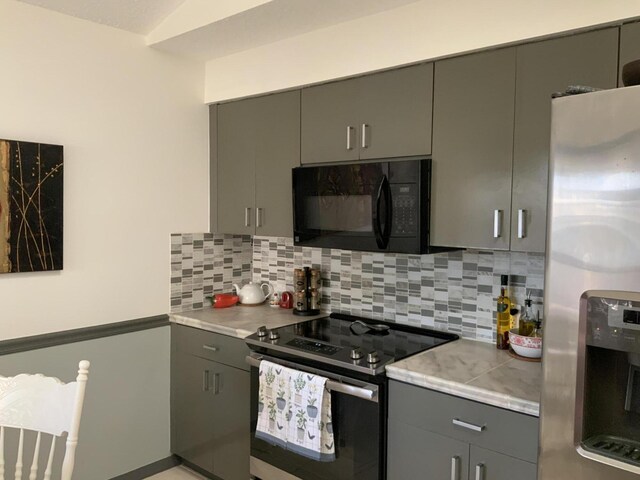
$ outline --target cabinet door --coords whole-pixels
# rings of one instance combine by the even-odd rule
[[[433,79],[433,63],[420,65],[362,77],[358,94],[359,102],[359,123],[358,128],[360,152],[360,159],[369,159],[431,154]]]
[[[511,225],[511,251],[544,252],[546,235],[547,189],[550,142],[551,96],[553,92],[564,91],[568,85],[585,85],[602,88],[616,88],[618,28],[612,28],[593,32],[524,45],[517,48],[517,71],[513,171],[513,191]]]
[[[515,82],[515,48],[507,48],[440,61],[435,63],[432,183],[432,244],[438,246],[508,249],[509,245]],[[494,232],[494,217],[498,220],[498,232]]]
[[[256,137],[257,146],[255,159],[256,191],[256,235],[293,237],[292,188],[292,168],[300,165],[300,90],[261,97],[256,103],[254,118],[256,125],[252,132]]]
[[[254,130],[254,115],[256,103],[261,99],[248,99],[218,106],[218,128],[217,159],[218,163],[217,180],[218,233],[235,234],[253,234],[255,230],[255,180],[254,161],[256,150],[256,138]]]
[[[517,478],[519,480],[536,480],[537,476],[537,466],[531,463],[471,445],[470,450],[470,460],[469,464],[470,474],[470,478],[477,480],[512,480]]]
[[[626,24],[621,27],[620,32],[619,68],[620,69],[619,86],[623,86],[621,74],[625,64],[634,60],[640,59],[640,22],[636,22],[634,23]]]
[[[216,363],[214,371],[213,388],[215,401],[214,406],[210,413],[214,418],[215,444],[213,451],[213,473],[218,477],[225,480],[245,480],[249,478],[250,434],[250,373],[239,369]]]
[[[359,154],[357,133],[358,127],[357,98],[360,78],[359,78],[302,89],[301,134],[301,164],[358,160]]]
[[[214,431],[215,426],[213,414],[214,402],[212,384],[215,363],[198,357],[174,351],[171,360],[171,428],[172,442],[171,449],[173,453],[209,472],[213,472],[213,451],[215,442]]]
[[[387,472],[387,479],[439,479],[468,480],[469,444],[411,426],[400,422],[389,421]]]

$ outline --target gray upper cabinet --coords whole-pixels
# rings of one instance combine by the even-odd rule
[[[623,86],[622,78],[621,75],[623,66],[631,61],[640,59],[640,22],[636,22],[634,23],[626,24],[621,27],[620,34],[620,41],[619,64],[620,69],[619,86]]]
[[[517,47],[515,120],[513,160],[513,187],[511,225],[511,251],[545,252],[548,173],[550,143],[551,93],[565,90],[568,85],[584,85],[602,88],[615,88],[618,44],[618,28],[601,30],[524,45]],[[640,45],[640,29],[638,29],[638,45]]]
[[[514,47],[438,61],[435,66],[434,96],[431,233],[433,246],[466,247],[508,250],[510,231],[512,160],[514,119],[516,51]]]
[[[216,204],[211,206],[217,210],[217,232],[232,234],[251,234],[277,236],[292,236],[291,169],[299,165],[300,151],[300,91],[293,91],[222,104],[217,106],[216,192],[211,192]]]
[[[433,80],[433,64],[429,63],[303,89],[302,95],[301,160],[304,164],[431,154],[431,131]]]

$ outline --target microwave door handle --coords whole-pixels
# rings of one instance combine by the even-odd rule
[[[374,204],[373,219],[373,228],[377,245],[380,249],[384,249],[387,247],[390,233],[390,189],[388,180],[386,176],[383,176],[377,191],[376,199]],[[381,206],[381,202],[383,195],[385,200],[385,206],[387,207],[384,230],[381,224],[381,218],[380,214]]]
[[[382,185],[386,210],[385,223],[383,233],[384,249],[388,246],[391,234],[392,220],[392,195],[390,183],[385,175],[382,181]]]

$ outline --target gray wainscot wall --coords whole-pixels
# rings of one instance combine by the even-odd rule
[[[64,383],[75,380],[79,361],[85,359],[91,362],[77,449],[74,478],[84,480],[129,479],[144,478],[143,472],[159,471],[176,462],[171,458],[169,425],[170,335],[168,316],[161,316],[52,334],[0,342],[0,375],[11,376],[21,373],[39,373],[60,378]],[[15,452],[7,451],[7,465],[15,464]]]

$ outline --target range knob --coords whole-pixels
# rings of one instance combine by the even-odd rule
[[[367,354],[367,362],[370,364],[375,364],[379,362],[380,360],[378,352],[375,349]]]
[[[279,339],[280,337],[279,333],[275,330],[271,330],[269,333],[269,340],[273,340],[272,341]]]
[[[364,355],[364,354],[360,348],[356,347],[354,348],[352,348],[350,352],[350,358],[353,360],[357,360],[361,359]]]
[[[256,333],[259,338],[263,338],[267,336],[268,335],[268,331],[266,327],[266,326],[263,325],[258,328]]]

